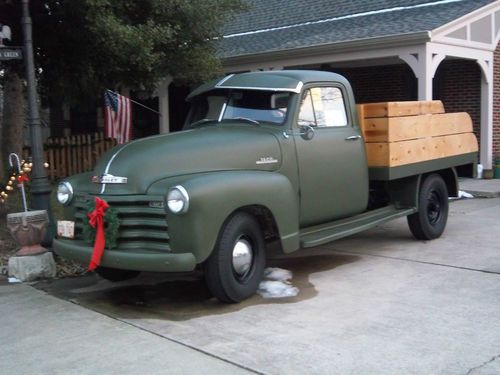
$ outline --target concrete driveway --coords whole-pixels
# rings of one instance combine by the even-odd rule
[[[114,336],[118,346],[126,345],[142,355],[151,354],[155,364],[194,361],[189,355],[207,356],[199,373],[233,373],[237,371],[278,374],[500,374],[500,207],[500,198],[462,200],[451,203],[448,227],[442,238],[427,243],[412,239],[404,218],[349,238],[291,256],[270,259],[270,265],[293,271],[292,282],[300,291],[298,296],[279,300],[271,300],[256,296],[238,305],[223,305],[211,298],[199,275],[168,276],[147,274],[133,281],[113,284],[93,276],[37,283],[36,287],[80,309],[106,318],[131,330],[131,334]],[[177,351],[165,348],[162,359],[155,356],[158,346],[140,345],[134,341],[133,331],[138,335],[150,335],[156,340],[175,346]],[[67,338],[62,331],[57,340],[74,349],[75,361],[79,358],[79,343]],[[144,362],[144,373],[196,373],[184,367],[175,371],[160,371]],[[36,353],[46,350],[33,344],[32,351]],[[46,361],[51,362],[51,352],[47,350]],[[122,355],[107,348],[111,356]],[[125,366],[119,374],[127,373]]]

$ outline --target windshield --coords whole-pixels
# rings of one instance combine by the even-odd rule
[[[214,90],[204,94],[200,95],[193,99],[192,106],[188,118],[186,127],[189,128],[200,124],[214,122],[224,122],[230,120],[245,121],[256,124],[265,123],[276,125],[282,125],[285,120],[290,100],[291,93],[285,92],[278,92],[258,90],[236,90]]]

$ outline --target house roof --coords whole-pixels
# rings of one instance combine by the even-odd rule
[[[248,55],[262,54],[301,48],[365,40],[367,44],[376,39],[427,33],[473,11],[498,0],[374,0],[370,1],[358,0],[246,0],[250,7],[245,13],[237,15],[226,24],[223,37],[219,44],[219,55],[223,58],[242,57]]]

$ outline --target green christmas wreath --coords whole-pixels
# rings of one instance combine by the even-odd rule
[[[103,219],[104,219],[105,241],[105,248],[109,249],[113,249],[117,247],[118,232],[120,224],[116,209],[108,207],[105,212]],[[86,214],[83,219],[83,235],[85,242],[93,245],[95,241],[96,233],[96,228],[94,228],[90,225],[88,216],[95,208],[95,203],[91,201],[87,205]]]

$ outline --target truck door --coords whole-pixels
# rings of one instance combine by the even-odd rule
[[[368,194],[368,175],[364,145],[357,122],[346,108],[355,103],[348,103],[345,89],[341,86],[331,86],[308,87],[302,94],[296,129],[294,133],[298,163],[300,184],[300,222],[302,227],[321,223],[353,215],[363,211],[367,208]]]

